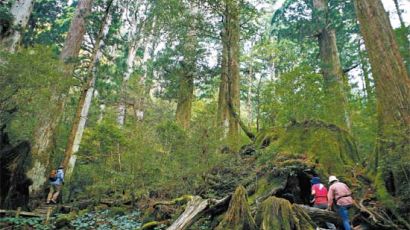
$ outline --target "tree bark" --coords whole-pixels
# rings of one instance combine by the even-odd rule
[[[392,195],[402,196],[395,191],[408,192],[408,183],[398,182],[403,178],[410,173],[406,160],[399,160],[408,154],[408,150],[410,139],[410,80],[396,41],[394,33],[387,15],[380,0],[355,0],[354,3],[361,30],[369,56],[375,83],[378,111],[379,131],[379,135],[376,153],[376,164],[375,168],[377,173],[378,187],[379,191],[383,190],[383,186]],[[386,192],[382,192],[379,194],[386,194]]]
[[[190,71],[188,69],[184,70],[181,77],[180,78],[179,83],[178,100],[176,112],[176,120],[184,129],[188,129],[190,124],[192,105],[192,101],[194,97],[194,74]]]
[[[384,121],[385,125],[389,125],[393,122],[398,122],[404,126],[410,124],[410,81],[402,59],[400,55],[393,31],[386,13],[380,0],[356,0],[355,3],[356,12],[360,23],[360,27],[367,49],[375,81],[377,95],[380,113],[380,118]]]
[[[240,23],[239,16],[240,12],[239,7],[239,1],[235,0],[226,0],[227,19],[228,43],[229,41],[228,56],[228,100],[234,110],[240,118],[240,85],[239,66],[240,44]],[[234,147],[238,144],[239,138],[239,122],[231,116],[229,116],[229,129],[228,136],[230,144]]]
[[[327,96],[327,112],[329,121],[342,127],[345,127],[351,130],[350,117],[347,107],[347,99],[344,87],[344,74],[341,65],[336,40],[336,34],[335,30],[329,26],[330,23],[328,19],[328,0],[314,0],[313,5],[315,9],[315,17],[320,26],[318,37],[318,41],[320,53],[321,67],[324,79],[325,89]]]
[[[70,59],[78,57],[81,47],[82,42],[86,31],[86,17],[90,14],[93,0],[79,0],[75,13],[70,25],[69,31],[66,38],[63,48],[60,54],[60,59],[67,63],[74,61]],[[72,73],[72,69],[67,71],[70,75]]]
[[[107,4],[104,17],[101,24],[100,29],[97,36],[91,56],[91,62],[88,67],[87,74],[88,72],[88,79],[81,92],[80,98],[78,103],[74,120],[71,129],[67,144],[65,151],[65,156],[63,164],[66,172],[66,177],[69,179],[73,171],[75,165],[76,159],[76,152],[78,152],[85,126],[88,116],[89,109],[91,105],[92,99],[94,92],[94,88],[97,76],[96,72],[96,68],[100,59],[102,55],[102,50],[104,39],[108,33],[111,22],[112,17],[110,14],[111,9],[114,4],[114,0],[110,0]]]
[[[185,38],[183,50],[184,55],[184,59],[182,63],[182,75],[180,76],[179,83],[178,99],[176,113],[176,120],[184,129],[188,129],[190,124],[191,116],[192,105],[192,101],[194,97],[194,79],[196,71],[196,47],[198,46],[196,22],[195,22],[198,11],[197,7],[191,2],[190,7],[191,17],[192,23],[189,24],[188,34]]]
[[[33,163],[29,170],[27,175],[34,181],[30,189],[30,193],[33,194],[38,193],[46,181],[47,174],[55,131],[64,109],[65,99],[65,95],[59,95],[60,92],[56,92],[52,88],[52,95],[50,100],[50,104],[52,108],[49,116],[45,116],[41,118],[35,131],[34,138],[34,142],[32,150],[33,159]],[[70,64],[68,62],[72,59],[78,57],[85,32],[85,28],[86,18],[91,10],[93,0],[80,0],[73,18],[70,27],[63,49],[60,55],[60,59],[68,64],[63,68],[68,77],[71,75],[74,69],[74,65]]]
[[[222,137],[227,137],[227,131],[229,128],[229,115],[227,99],[228,99],[228,44],[227,35],[228,31],[226,29],[226,16],[223,21],[224,25],[223,30],[221,34],[222,47],[221,64],[221,74],[220,72],[221,78],[219,88],[218,102],[217,121],[218,126],[222,128]]]
[[[16,49],[22,38],[22,36],[27,25],[34,5],[34,0],[16,0],[11,7],[10,12],[13,17],[13,21],[12,25],[9,30],[4,33],[5,34],[0,35],[0,46],[2,46],[10,52],[15,52]]]

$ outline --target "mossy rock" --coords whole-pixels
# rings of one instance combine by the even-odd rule
[[[295,155],[300,155],[299,159],[304,163],[315,167],[317,172],[321,175],[326,176],[333,174],[343,177],[350,177],[350,173],[355,166],[360,160],[355,141],[351,135],[345,130],[335,125],[326,123],[322,121],[311,120],[300,123],[296,122],[288,126],[283,133],[275,143],[276,149],[278,153],[275,158],[286,165],[299,164],[302,162],[295,162]],[[293,153],[292,162],[285,162],[288,153]]]
[[[112,208],[111,209],[111,215],[114,216],[121,215],[125,215],[127,213],[128,209],[125,207],[114,207]]]
[[[229,207],[223,219],[219,225],[214,229],[219,230],[224,230],[228,229],[233,230],[255,230],[257,229],[253,218],[250,212],[250,208],[247,201],[247,194],[245,189],[243,186],[239,186],[236,190],[230,202]]]
[[[70,227],[70,222],[76,218],[77,217],[77,213],[75,212],[71,212],[67,214],[64,214],[58,215],[54,225],[55,225],[56,229],[60,229],[66,227]]]
[[[291,203],[287,200],[275,197],[270,197],[262,203],[260,207],[257,212],[255,220],[258,227],[262,230],[314,230],[315,228],[313,223],[306,213],[302,210],[293,207]]]

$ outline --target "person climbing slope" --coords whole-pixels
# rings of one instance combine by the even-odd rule
[[[314,207],[322,209],[327,209],[328,205],[327,195],[328,191],[326,187],[320,182],[320,178],[318,177],[313,177],[310,182],[311,182],[312,185],[311,190],[311,194],[313,198],[312,202]]]
[[[343,221],[343,225],[345,230],[349,230],[351,229],[350,225],[348,209],[352,206],[353,202],[353,200],[351,192],[348,186],[337,179],[336,176],[330,176],[329,179],[329,183],[330,185],[327,198],[328,200],[328,207],[329,211],[334,203],[335,207],[335,208],[338,214],[339,214]]]
[[[49,180],[50,186],[50,190],[48,194],[46,203],[49,204],[50,204],[50,202],[55,204],[57,203],[57,199],[62,188],[62,186],[64,182],[64,173],[63,166],[61,166],[57,169],[59,170],[52,170],[50,174]]]

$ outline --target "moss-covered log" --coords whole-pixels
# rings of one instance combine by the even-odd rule
[[[324,210],[316,208],[303,205],[294,204],[294,209],[297,210],[303,210],[303,212],[307,214],[316,224],[320,224],[323,225],[327,222],[334,223],[334,224],[342,226],[342,221],[338,214],[336,212]]]
[[[273,230],[271,229],[280,230],[311,230],[315,229],[315,225],[308,215],[304,211],[304,210],[297,207],[293,207],[291,203],[287,200],[275,197],[270,197],[262,203],[260,208],[258,210],[255,218],[257,226],[262,230]]]
[[[247,192],[243,186],[239,186],[236,190],[230,202],[228,210],[220,224],[215,228],[218,230],[223,230],[227,229],[238,230],[257,230],[255,222],[251,214],[249,205],[247,199]]]

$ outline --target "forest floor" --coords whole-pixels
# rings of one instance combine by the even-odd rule
[[[252,146],[244,146],[237,155],[237,159],[223,166],[211,170],[204,176],[202,185],[196,190],[195,194],[187,194],[177,197],[161,196],[157,194],[151,197],[143,197],[133,200],[128,196],[118,193],[111,194],[99,199],[81,199],[74,202],[56,205],[56,213],[48,218],[42,214],[41,218],[32,217],[0,216],[0,229],[134,229],[146,230],[151,229],[256,229],[278,229],[274,226],[290,226],[283,229],[327,229],[324,222],[331,222],[340,227],[340,219],[335,212],[321,211],[317,209],[309,208],[310,178],[315,175],[317,170],[328,165],[321,166],[310,162],[306,153],[300,154],[289,153],[285,151],[276,153],[264,159],[262,154]],[[375,201],[371,191],[371,185],[365,185],[361,182],[357,172],[353,172],[349,182],[352,186],[353,193],[357,196],[357,204],[351,210],[351,220],[356,230],[379,229],[401,229],[385,210]],[[295,133],[289,132],[291,138],[299,137]],[[264,225],[265,228],[255,227]]]
[[[80,200],[71,204],[56,205],[59,212],[53,215],[47,220],[44,216],[40,218],[15,217],[0,217],[0,229],[97,229],[101,230],[110,229],[170,229],[169,227],[184,211],[189,205],[189,201],[193,199],[192,195],[187,195],[172,200],[150,199],[142,199],[132,203],[128,200],[115,200],[109,197],[101,200]],[[300,175],[293,177],[289,175],[306,170],[299,166],[289,173],[269,171],[265,168],[256,168],[256,157],[247,155],[243,155],[236,165],[230,165],[229,167],[216,169],[209,174],[202,194],[192,194],[199,195],[204,199],[217,201],[217,198],[231,197],[238,185],[245,185],[248,195],[246,199],[250,206],[250,212],[253,216],[257,215],[257,208],[265,200],[272,195],[294,201],[300,204],[307,204],[306,189],[310,190],[308,178]],[[228,207],[227,201],[220,210],[213,209],[212,212],[204,213],[196,218],[190,225],[188,229],[214,229],[221,222]],[[253,154],[252,151],[243,151],[247,154]],[[354,229],[372,229],[360,227]],[[358,209],[351,212],[357,214]]]

